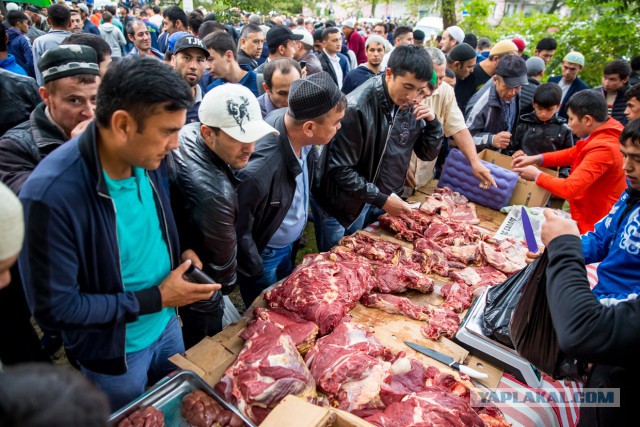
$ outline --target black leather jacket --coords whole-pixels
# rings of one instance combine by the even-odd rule
[[[68,138],[64,135],[62,131],[49,120],[45,113],[45,104],[41,102],[31,114],[28,120],[9,130],[0,139],[0,180],[18,194],[27,179],[42,159],[66,142]]]
[[[37,84],[33,78],[28,77],[16,74],[0,68],[0,137],[10,129],[28,119],[30,114],[38,104],[42,101],[39,94]]]
[[[367,203],[382,209],[391,193],[401,194],[412,151],[422,160],[434,160],[438,155],[443,137],[442,126],[436,118],[433,122],[416,121],[411,109],[400,109],[392,119],[393,104],[388,94],[383,74],[368,80],[347,96],[348,106],[340,129],[332,141],[323,148],[313,190],[313,197],[327,213],[334,217],[345,227],[353,223]]]
[[[236,285],[236,221],[238,214],[238,203],[236,189],[239,183],[229,166],[210,149],[202,139],[200,131],[200,123],[191,123],[182,128],[179,135],[179,148],[173,151],[169,157],[172,207],[178,226],[183,247],[193,248],[203,263],[203,271],[222,285],[222,294],[229,294]],[[207,308],[213,310],[223,304],[221,292],[216,292],[210,301],[202,301],[194,304],[202,309]]]
[[[259,140],[247,167],[237,172],[237,176],[242,181],[238,189],[239,212],[237,228],[238,248],[238,275],[243,279],[259,278],[263,271],[262,259],[260,255],[282,223],[293,201],[296,188],[296,176],[303,172],[296,156],[291,147],[284,124],[285,108],[272,112],[265,120],[281,134],[277,136],[271,134]],[[313,184],[313,173],[317,158],[317,151],[314,147],[308,154],[307,163],[311,185]]]

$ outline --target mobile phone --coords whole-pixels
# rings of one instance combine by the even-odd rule
[[[201,270],[192,264],[186,272],[187,277],[195,283],[204,284],[212,284],[217,282],[213,279]]]
[[[302,70],[303,67],[304,69],[306,65],[306,61],[302,60],[304,61],[300,61],[300,66]]]

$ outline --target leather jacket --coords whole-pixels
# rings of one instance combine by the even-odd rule
[[[443,129],[437,118],[430,122],[416,120],[411,109],[398,109],[394,118],[392,113],[395,106],[389,97],[383,74],[371,78],[347,96],[348,104],[341,128],[331,142],[323,148],[313,189],[314,200],[328,213],[346,227],[354,222],[367,203],[382,209],[391,193],[401,194],[412,151],[423,161],[434,160],[438,155],[443,138]]]
[[[38,87],[34,79],[29,77],[16,74],[0,68],[0,137],[10,129],[28,119],[30,114],[38,104],[42,102],[38,91]]]
[[[238,275],[243,279],[259,278],[263,271],[262,259],[260,255],[284,220],[294,198],[296,187],[296,177],[303,171],[297,158],[291,147],[284,124],[285,108],[274,111],[266,118],[266,122],[280,132],[279,136],[269,134],[258,141],[248,165],[236,174],[241,181],[238,191],[239,212],[237,229],[238,249]],[[317,150],[314,148],[309,151],[307,162],[311,186],[313,183],[313,173],[317,158]]]
[[[222,294],[228,294],[234,289],[236,282],[236,221],[238,214],[238,204],[236,190],[239,183],[229,166],[208,147],[201,137],[200,123],[191,123],[182,128],[179,135],[179,149],[173,150],[169,158],[172,206],[181,237],[181,245],[194,249],[202,261],[204,272],[223,286],[221,292],[217,291],[209,301],[200,301],[194,304],[194,308],[213,310],[223,307]]]
[[[67,141],[68,139],[58,127],[49,120],[45,113],[45,104],[41,102],[31,114],[28,120],[6,132],[0,139],[0,180],[18,194],[27,179],[39,163],[48,155]]]

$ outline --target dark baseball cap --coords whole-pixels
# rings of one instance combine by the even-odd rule
[[[266,42],[269,47],[277,46],[284,42],[288,40],[302,40],[303,36],[304,35],[294,34],[288,27],[277,25],[268,30],[266,37]]]
[[[520,57],[516,55],[508,55],[501,58],[498,64],[496,72],[497,75],[503,78],[506,85],[511,88],[528,85],[526,62]]]
[[[201,50],[204,54],[207,59],[211,55],[201,39],[195,36],[191,35],[185,35],[177,40],[174,47],[173,51],[174,55],[181,51],[192,48],[197,48]]]

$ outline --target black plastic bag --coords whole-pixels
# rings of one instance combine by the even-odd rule
[[[548,263],[547,253],[545,251],[530,267],[535,266],[532,270],[530,277],[526,282],[521,294],[519,301],[514,310],[510,324],[511,338],[517,352],[540,370],[557,379],[569,378],[581,382],[586,372],[586,363],[578,361],[567,356],[560,348],[548,305],[546,293],[546,270]]]
[[[510,330],[509,326],[513,311],[519,300],[524,286],[530,279],[534,272],[539,261],[535,260],[534,262],[513,275],[501,284],[492,287],[488,289],[486,297],[486,304],[481,324],[482,331],[484,335],[495,340],[502,344],[511,348],[515,348],[511,338]]]

